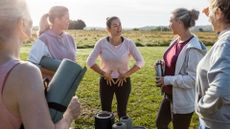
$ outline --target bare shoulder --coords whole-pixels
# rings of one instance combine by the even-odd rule
[[[42,80],[41,73],[38,67],[33,64],[29,62],[24,62],[20,63],[18,66],[17,65],[14,69],[10,74],[8,79],[11,83],[12,85],[16,84],[18,86],[16,87],[14,88],[28,88],[32,86],[36,86],[38,83],[38,85],[42,84]]]

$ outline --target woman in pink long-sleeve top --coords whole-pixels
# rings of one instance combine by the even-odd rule
[[[117,111],[119,117],[126,116],[126,112],[127,104],[129,96],[131,89],[130,75],[134,73],[144,66],[144,62],[143,58],[135,45],[133,41],[122,36],[121,37],[122,29],[121,23],[119,18],[114,16],[108,18],[106,23],[109,36],[101,39],[97,42],[93,50],[89,56],[87,60],[88,66],[101,75],[100,82],[100,96],[102,108],[103,111],[107,111],[111,112],[111,108],[114,92],[117,100]],[[136,62],[134,66],[130,68],[128,66],[130,55],[134,58]],[[95,62],[99,55],[101,62],[100,68]]]

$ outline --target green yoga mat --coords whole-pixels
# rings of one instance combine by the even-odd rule
[[[54,123],[58,122],[62,117],[64,112],[66,109],[72,98],[75,94],[78,86],[79,86],[80,82],[82,79],[87,69],[86,68],[86,67],[83,68],[79,65],[72,61],[64,58],[57,70],[53,77],[53,78],[49,84],[46,97],[50,110],[50,112],[52,119]]]
[[[43,56],[39,64],[40,66],[47,69],[55,72],[58,68],[61,62],[61,60],[50,58],[52,57]]]

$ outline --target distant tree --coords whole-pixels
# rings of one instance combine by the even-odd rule
[[[201,32],[204,32],[203,28],[199,28],[200,33]]]
[[[86,26],[85,22],[83,20],[79,19],[77,21],[73,20],[70,20],[69,27],[69,29],[76,29],[81,30],[85,28]]]

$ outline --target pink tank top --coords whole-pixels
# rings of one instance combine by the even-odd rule
[[[0,129],[19,129],[22,123],[20,119],[15,116],[8,110],[3,102],[2,98],[3,94],[4,85],[7,78],[11,71],[16,65],[20,63],[19,60],[11,60],[1,65],[0,66],[0,92],[1,90],[0,99]]]

